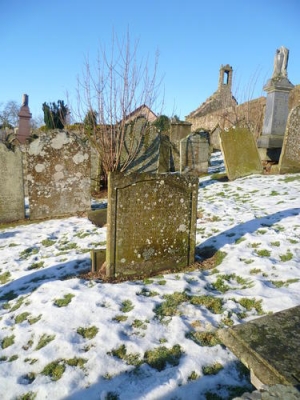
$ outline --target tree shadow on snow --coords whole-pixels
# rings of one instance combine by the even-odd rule
[[[253,219],[249,221],[245,222],[227,230],[217,235],[211,237],[200,244],[196,246],[196,258],[205,259],[210,258],[221,248],[226,244],[231,244],[235,242],[246,234],[249,233],[253,233],[260,228],[265,227],[270,227],[275,224],[281,221],[282,219],[300,214],[300,208],[294,208],[274,213],[264,217]]]
[[[81,260],[73,260],[50,267],[46,268],[40,268],[40,269],[13,280],[1,286],[0,297],[0,301],[8,301],[14,299],[20,295],[24,295],[32,292],[44,283],[56,280],[64,280],[76,276],[80,273],[86,272],[90,268],[91,264],[90,258],[86,258]]]

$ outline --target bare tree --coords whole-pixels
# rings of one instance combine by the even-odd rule
[[[18,114],[20,110],[20,106],[16,101],[10,100],[0,109],[0,125],[5,128],[5,127],[10,128],[14,128],[18,126],[18,121],[19,119]]]
[[[104,47],[100,49],[95,65],[92,65],[89,59],[85,60],[84,69],[81,76],[78,80],[77,91],[77,108],[76,113],[82,122],[86,116],[91,115],[97,116],[97,118],[89,118],[89,123],[84,128],[84,132],[99,154],[105,175],[110,171],[124,170],[134,158],[138,148],[138,142],[136,137],[129,137],[134,121],[134,117],[143,116],[147,118],[150,111],[156,105],[160,83],[157,83],[157,76],[158,54],[156,53],[151,69],[149,60],[138,60],[138,41],[132,45],[128,31],[126,35],[121,41],[113,33],[111,46],[108,53]],[[126,159],[124,159],[124,146],[126,142]],[[140,114],[134,115],[135,110],[140,110]],[[140,131],[140,141],[144,133]],[[131,129],[127,129],[130,122]]]

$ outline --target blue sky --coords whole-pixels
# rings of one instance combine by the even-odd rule
[[[164,93],[164,108],[159,111],[169,116],[176,114],[182,119],[201,104],[217,89],[220,64],[229,64],[233,67],[234,95],[241,101],[248,100],[254,88],[253,97],[263,96],[262,86],[272,74],[275,51],[282,45],[290,50],[288,77],[293,84],[300,84],[300,0],[294,0],[151,0],[142,2],[137,0],[50,0],[0,0],[0,47],[1,51],[0,74],[0,104],[13,99],[21,103],[23,93],[28,94],[30,109],[34,118],[42,114],[42,103],[56,101],[60,99],[67,101],[67,91],[72,102],[75,95],[77,76],[81,74],[87,54],[92,62],[100,46],[110,47],[113,29],[119,37],[123,37],[128,30],[133,41],[139,40],[139,56],[155,59],[155,52],[159,50],[158,75],[163,78],[161,88]]]

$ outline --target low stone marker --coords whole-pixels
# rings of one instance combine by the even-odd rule
[[[107,277],[134,276],[149,276],[162,270],[178,270],[193,263],[195,255],[196,219],[198,187],[198,178],[191,176],[181,176],[177,174],[132,174],[126,175],[119,173],[110,173],[109,178],[107,226],[107,241],[106,264],[104,273]]]
[[[279,161],[279,174],[290,173],[295,173],[300,172],[300,105],[294,108],[290,113],[288,118],[286,132],[283,141],[283,145]]]
[[[180,141],[180,172],[183,173],[193,174],[198,176],[204,173],[207,173],[208,169],[209,149],[209,145],[208,140],[199,133],[194,133],[189,135],[185,138]]]
[[[90,193],[91,189],[90,168],[90,150],[89,146],[80,140],[77,136],[65,131],[57,131],[55,132],[48,132],[31,142],[27,149],[27,173],[30,213],[30,219],[37,219],[61,216],[73,214],[90,210],[91,206],[91,198]]]
[[[219,133],[220,137],[220,144],[224,159],[225,166],[227,174],[229,180],[233,180],[237,178],[254,174],[263,174],[263,167],[259,155],[255,140],[251,132],[244,128],[239,128],[237,129],[231,129],[228,131],[223,131]]]
[[[15,145],[14,149],[8,149],[5,144],[0,144],[0,173],[1,177],[0,182],[0,222],[8,222],[25,219],[24,189],[22,163],[22,154],[19,147]]]
[[[264,385],[275,385],[277,384],[290,385],[300,388],[300,365],[299,361],[300,357],[300,305],[292,308],[256,319],[246,323],[218,331],[218,335],[222,341],[246,366],[250,370],[252,384],[258,389]]]

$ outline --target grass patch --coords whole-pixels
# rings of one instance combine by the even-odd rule
[[[14,344],[14,342],[15,336],[13,335],[5,337],[4,337],[1,342],[1,348],[4,349],[8,347],[9,347]]]
[[[61,360],[58,360],[54,361],[45,366],[41,373],[46,376],[48,376],[52,379],[50,380],[56,381],[60,379],[65,371],[65,365],[63,361]]]
[[[64,252],[69,250],[76,249],[78,247],[76,243],[74,243],[66,241],[62,241],[60,247],[59,245],[58,249],[60,252]]]
[[[42,315],[41,313],[39,316],[30,318],[27,319],[30,325],[32,325],[39,321],[41,319]]]
[[[147,330],[145,329],[147,329],[147,325],[145,324],[149,323],[149,320],[145,320],[145,321],[137,319],[135,319],[132,324],[132,328],[139,329]]]
[[[68,305],[71,301],[74,296],[73,294],[67,294],[61,299],[57,299],[54,301],[54,305],[58,307],[64,307]]]
[[[217,362],[211,365],[206,366],[202,368],[202,371],[204,375],[215,375],[224,368],[220,363]]]
[[[262,300],[257,300],[253,298],[243,298],[239,300],[238,303],[248,311],[255,309],[259,315],[265,314],[262,308]]]
[[[135,353],[127,354],[127,350],[125,345],[124,344],[119,347],[120,348],[114,349],[106,354],[111,355],[123,360],[129,365],[139,366],[140,365],[144,362],[143,361],[138,353]]]
[[[138,295],[141,295],[147,297],[154,297],[158,295],[159,293],[155,291],[152,291],[146,288],[142,288],[141,292],[138,293]]]
[[[82,337],[86,339],[90,339],[94,338],[97,334],[99,330],[96,326],[92,326],[87,328],[80,327],[77,329],[77,333],[82,336]]]
[[[271,242],[270,244],[275,247],[280,247],[280,242],[278,241],[273,241],[275,242]]]
[[[286,254],[284,254],[280,255],[280,259],[283,263],[284,262],[290,261],[293,257],[293,255],[289,249]]]
[[[215,332],[201,332],[197,331],[199,332],[189,332],[187,335],[188,338],[192,340],[196,343],[201,346],[205,346],[212,347],[222,343],[221,342],[218,338]]]
[[[196,373],[196,371],[192,371],[190,375],[188,377],[188,381],[198,380],[197,379],[199,378],[199,374]]]
[[[27,320],[30,314],[29,312],[24,312],[20,314],[15,317],[15,323],[19,324],[20,323],[21,323],[26,320]]]
[[[242,242],[246,240],[246,238],[242,236],[242,237],[236,240],[235,243],[236,244],[242,243]]]
[[[227,274],[221,275],[217,278],[216,282],[211,285],[214,289],[222,293],[224,293],[232,288],[225,283],[226,282],[230,282],[233,284],[235,283],[231,281],[235,281],[238,285],[242,286],[239,288],[242,289],[248,288],[252,286],[252,282],[248,279],[242,278],[234,273],[232,274]]]
[[[76,357],[71,359],[66,360],[66,364],[70,366],[75,367],[83,368],[84,364],[89,360],[82,358],[79,357],[79,358]]]
[[[179,315],[178,306],[182,303],[188,301],[189,301],[190,297],[184,292],[174,292],[176,293],[162,296],[165,300],[162,304],[158,305],[154,310],[155,314],[160,318],[162,318],[168,316],[172,316]]]
[[[130,312],[134,308],[133,304],[131,300],[125,300],[122,302],[121,311],[125,313]]]
[[[215,267],[216,267],[222,263],[227,254],[226,252],[218,250],[215,254]]]
[[[215,314],[221,314],[223,311],[223,304],[222,299],[212,296],[207,295],[209,296],[192,296],[191,301],[190,299],[191,304],[204,306],[210,311]]]
[[[258,256],[263,257],[270,257],[271,253],[269,250],[265,249],[260,249],[262,250],[257,250],[255,251]]]
[[[259,268],[254,268],[250,270],[250,274],[253,275],[261,273],[263,271]]]
[[[151,367],[159,371],[164,370],[168,364],[173,366],[177,366],[183,353],[180,345],[175,345],[170,349],[166,348],[168,347],[162,346],[158,347],[152,350],[146,351],[144,357],[144,361]]]
[[[54,245],[56,242],[56,240],[47,239],[43,239],[45,240],[42,240],[41,244],[45,247],[49,247]]]
[[[49,343],[55,339],[55,335],[51,335],[43,334],[39,340],[39,341],[35,349],[36,350],[38,350],[44,347],[49,344]]]
[[[0,284],[4,284],[10,281],[10,279],[11,275],[9,271],[6,272],[1,274],[0,275]]]
[[[117,323],[124,322],[128,319],[128,316],[124,315],[118,315],[114,317],[113,320],[114,321],[119,322]]]
[[[29,270],[39,269],[44,267],[44,261],[39,261],[41,262],[37,262],[32,264],[28,267],[28,271]]]
[[[33,255],[38,253],[39,252],[39,248],[34,247],[30,247],[24,250],[19,254],[19,258],[22,259],[26,259]]]
[[[283,287],[287,287],[291,284],[299,282],[300,279],[296,278],[292,278],[294,279],[289,279],[286,281],[279,281],[281,280],[277,281],[273,280],[270,282],[277,288]]]

